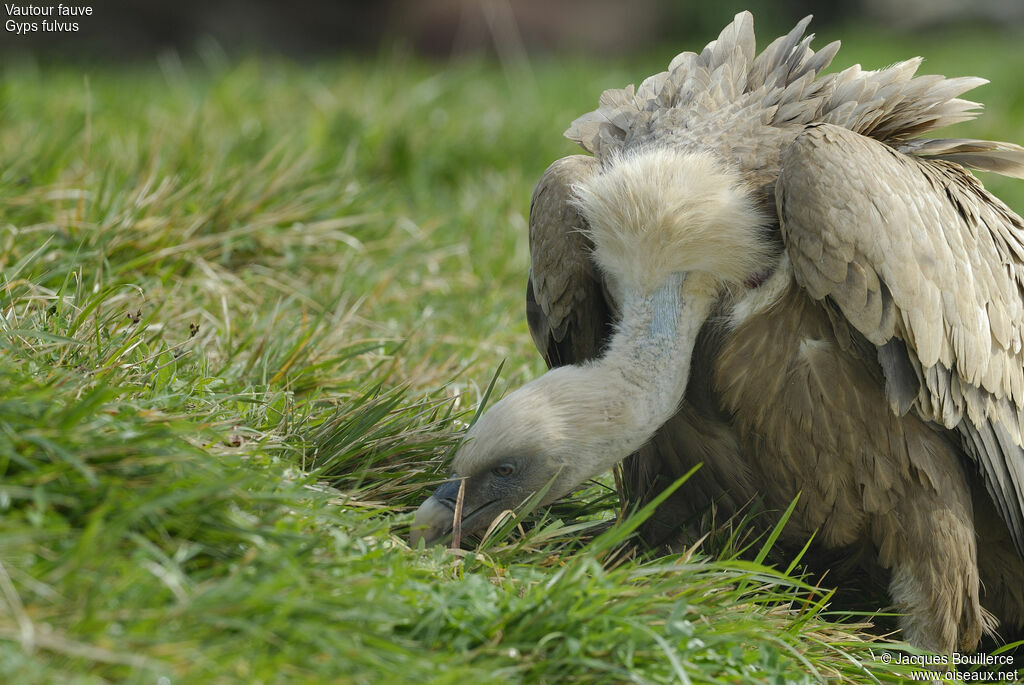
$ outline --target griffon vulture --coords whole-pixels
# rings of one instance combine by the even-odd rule
[[[777,512],[801,495],[780,543],[800,547],[815,533],[818,547],[885,579],[908,642],[939,652],[975,649],[983,632],[1012,633],[1024,626],[1024,222],[964,168],[1023,175],[1024,147],[976,140],[920,138],[922,133],[971,118],[979,105],[956,97],[985,80],[915,75],[919,58],[871,72],[857,66],[819,77],[839,49],[835,42],[814,53],[803,21],[756,56],[752,16],[743,12],[699,54],[684,52],[639,87],[605,91],[596,110],[575,120],[565,134],[593,156],[570,156],[552,164],[534,190],[530,218],[531,269],[526,311],[536,345],[552,370],[498,401],[474,424],[453,459],[453,475],[416,512],[412,539],[433,541],[452,530],[456,493],[464,482],[461,530],[473,533],[551,482],[547,503],[624,460],[624,495],[642,503],[699,462],[704,467],[657,512],[646,533],[653,542],[670,542],[688,516],[715,503],[719,511],[736,511],[754,499]]]

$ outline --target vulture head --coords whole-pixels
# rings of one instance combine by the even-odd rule
[[[606,471],[644,444],[677,409],[686,387],[690,356],[696,336],[721,292],[747,282],[764,267],[770,251],[759,228],[765,223],[755,208],[749,192],[725,163],[711,155],[658,147],[613,158],[604,169],[574,188],[572,203],[586,220],[596,262],[608,281],[623,314],[605,354],[598,360],[554,369],[496,402],[468,432],[452,462],[453,475],[416,511],[411,541],[433,543],[452,531],[459,489],[463,487],[461,531],[468,534],[483,530],[503,511],[515,509],[535,493],[547,488],[542,505],[565,495],[583,482]]]
[[[561,366],[505,397],[488,410],[468,432],[452,463],[452,479],[441,485],[418,510],[413,528],[413,542],[422,537],[429,543],[451,532],[459,489],[463,486],[462,529],[469,534],[483,529],[503,511],[515,509],[532,495],[548,487],[545,503],[568,493],[578,484],[608,468],[623,456],[615,444],[622,437],[608,430],[612,425],[629,425],[634,419],[620,415],[630,409],[622,398],[601,402],[605,392],[598,379],[604,376],[599,369]],[[604,404],[602,411],[610,412],[604,425],[588,431],[586,406]]]

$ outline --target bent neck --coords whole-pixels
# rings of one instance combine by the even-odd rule
[[[698,283],[699,275],[674,274],[666,284],[651,294],[623,293],[622,319],[605,355],[597,364],[603,367],[616,370],[621,376],[624,390],[634,402],[635,416],[634,430],[643,436],[641,444],[649,439],[678,409],[686,390],[693,348],[698,334],[706,319],[715,297]]]
[[[574,427],[576,445],[585,448],[569,451],[583,460],[572,465],[576,483],[604,472],[645,444],[678,409],[686,390],[695,341],[715,299],[714,292],[698,274],[678,274],[653,293],[626,292],[621,296],[622,317],[605,355],[600,359],[568,371],[576,378],[566,380],[573,389],[571,401],[578,410],[587,405],[581,415],[591,417],[586,425]]]

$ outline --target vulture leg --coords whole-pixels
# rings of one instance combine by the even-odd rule
[[[978,475],[972,474],[971,481],[977,539],[978,561],[981,584],[981,602],[983,607],[995,615],[999,620],[997,631],[1000,642],[1012,642],[1024,638],[1024,585],[1021,581],[1024,576],[1024,560],[1016,553],[1010,533],[996,508],[989,497],[984,484]]]
[[[882,551],[881,564],[890,565],[884,554],[892,553],[890,595],[903,615],[900,621],[904,639],[917,646],[946,654],[956,651],[974,651],[983,632],[991,629],[992,620],[984,617],[979,598],[979,582],[974,524],[969,491],[963,479],[951,479],[939,485],[937,492],[927,488],[908,489],[893,512],[877,517],[873,526]],[[954,472],[961,471],[957,463],[950,458],[949,468]]]

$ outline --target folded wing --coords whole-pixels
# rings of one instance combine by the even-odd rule
[[[814,299],[830,298],[852,326],[877,347],[893,411],[914,411],[926,419],[958,432],[965,450],[976,460],[992,498],[1007,524],[1019,553],[1024,554],[1024,303],[1024,222],[958,164],[915,157],[843,128],[826,124],[809,127],[784,149],[776,196],[784,241],[797,280]],[[916,152],[940,156],[973,155],[974,166],[983,166],[987,154],[1013,152],[1012,148],[979,145],[979,141],[929,142]],[[1015,163],[1001,158],[989,166]]]

